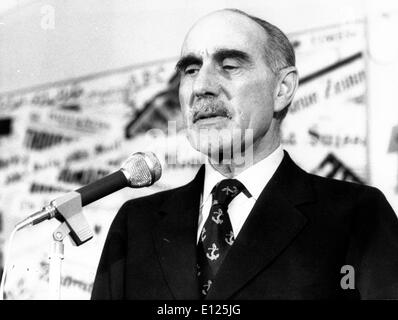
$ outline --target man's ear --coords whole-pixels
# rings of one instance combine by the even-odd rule
[[[292,101],[297,90],[299,81],[298,74],[296,67],[293,66],[282,69],[279,74],[279,80],[276,87],[275,103],[274,112],[280,112],[289,105]]]

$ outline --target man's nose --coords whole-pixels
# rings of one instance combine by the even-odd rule
[[[193,83],[193,92],[196,97],[207,96],[215,96],[219,95],[220,85],[218,77],[216,70],[211,66],[205,66],[203,65],[198,72]]]

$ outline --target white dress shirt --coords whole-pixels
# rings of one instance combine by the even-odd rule
[[[228,207],[228,212],[231,222],[234,235],[236,239],[242,227],[260,194],[276,171],[282,161],[284,154],[281,144],[278,148],[267,157],[242,172],[234,178],[240,181],[246,188],[252,196],[249,198],[242,192],[232,200]],[[212,200],[211,192],[214,186],[220,181],[227,178],[217,171],[207,162],[205,165],[205,170],[204,187],[203,191],[198,224],[197,237],[197,241],[198,243],[201,231],[208,217],[211,206]]]

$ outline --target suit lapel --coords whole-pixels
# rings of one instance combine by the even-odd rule
[[[200,197],[202,192],[204,175],[204,166],[202,166],[194,180],[187,185],[176,190],[171,197],[161,209],[159,214],[164,215],[155,229],[153,233],[156,248],[163,271],[167,282],[173,294],[176,299],[199,299],[199,292],[196,272],[196,239],[198,224],[198,217],[200,201]]]
[[[274,260],[293,240],[304,227],[307,219],[297,208],[298,204],[309,202],[313,199],[313,192],[306,173],[297,167],[285,151],[284,159],[276,172],[260,196],[248,217],[238,236],[223,263],[218,273],[214,283],[206,299],[210,300],[221,299],[228,299]]]

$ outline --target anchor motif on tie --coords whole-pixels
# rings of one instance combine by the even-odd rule
[[[222,189],[222,191],[226,193],[226,195],[232,194],[233,195],[238,192],[238,190],[236,186],[234,186],[231,188],[228,186]]]
[[[206,236],[206,230],[204,226],[201,233],[201,241],[203,242],[205,240]]]
[[[213,281],[209,280],[206,282],[208,283],[203,285],[202,293],[203,295],[207,295],[208,292],[211,286],[212,282]]]
[[[213,246],[207,249],[212,251],[210,253],[210,255],[208,251],[206,254],[207,258],[211,260],[212,261],[218,259],[219,255],[220,255],[219,253],[215,254],[215,251],[218,250],[219,250],[216,245],[214,242],[212,245]]]
[[[224,221],[220,218],[223,214],[223,211],[220,209],[217,210],[219,211],[214,211],[213,213],[212,220],[217,224],[222,224],[223,222]]]
[[[234,242],[234,235],[232,229],[227,235],[225,239],[226,243],[231,246]]]

